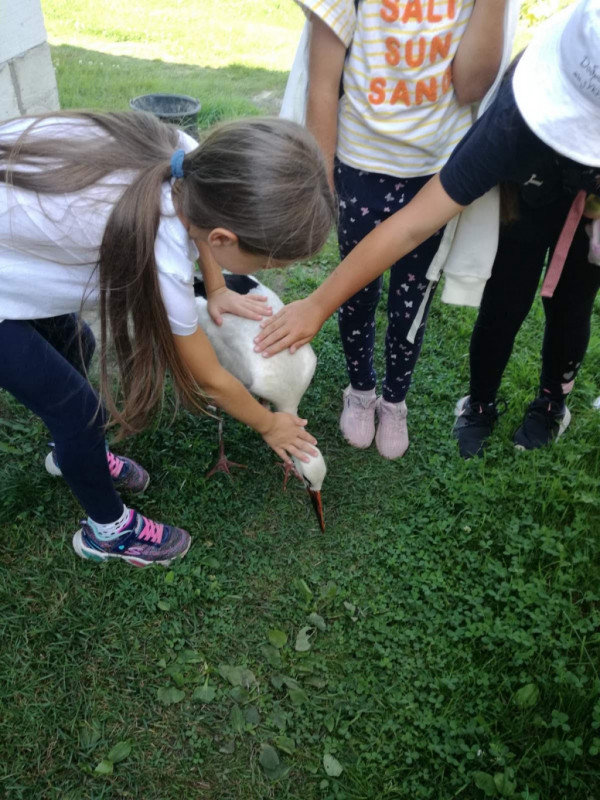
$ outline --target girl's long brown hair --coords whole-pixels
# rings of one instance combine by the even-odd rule
[[[147,426],[162,400],[166,370],[170,370],[178,394],[187,406],[204,411],[206,399],[177,352],[160,292],[154,249],[160,218],[160,196],[163,183],[171,178],[170,158],[179,145],[179,132],[146,113],[87,113],[70,111],[32,118],[32,124],[15,140],[0,139],[0,181],[39,194],[66,194],[85,190],[113,172],[125,171],[123,190],[110,215],[104,233],[97,262],[100,298],[101,350],[101,393],[114,422],[118,423],[123,434],[138,432]],[[241,249],[273,259],[298,260],[321,249],[335,219],[334,205],[320,151],[311,135],[294,123],[280,119],[258,118],[224,124],[209,134],[196,149],[184,156],[183,177],[173,185],[175,207],[199,228],[224,227],[237,234]],[[107,135],[75,138],[27,134],[42,121],[51,128],[55,117],[63,132],[67,120]],[[108,372],[108,332],[110,328],[121,382],[118,396],[111,389]]]

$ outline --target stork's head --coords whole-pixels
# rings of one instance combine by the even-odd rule
[[[325,531],[325,525],[322,506],[321,491],[322,485],[327,471],[324,459],[317,447],[317,455],[313,456],[309,456],[310,461],[304,462],[292,456],[295,468],[303,480],[310,497],[322,531]]]

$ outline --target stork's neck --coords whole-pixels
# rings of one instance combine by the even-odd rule
[[[291,414],[297,416],[298,414],[298,405],[292,405],[282,404],[277,407],[276,411]]]

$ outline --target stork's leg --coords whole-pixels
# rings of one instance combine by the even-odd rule
[[[286,491],[288,482],[290,475],[294,475],[304,486],[304,480],[298,472],[294,464],[281,461],[276,464],[284,470],[283,490]]]
[[[225,454],[224,448],[223,429],[223,419],[221,411],[217,411],[218,419],[219,452],[219,456],[213,467],[207,472],[205,477],[208,478],[218,472],[222,472],[228,475],[231,475],[230,467],[246,468],[246,465],[239,464],[228,460]]]

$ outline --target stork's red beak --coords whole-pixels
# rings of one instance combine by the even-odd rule
[[[325,524],[322,505],[321,492],[308,488],[307,490],[309,494],[311,501],[319,522],[321,530],[324,534],[325,530]]]

